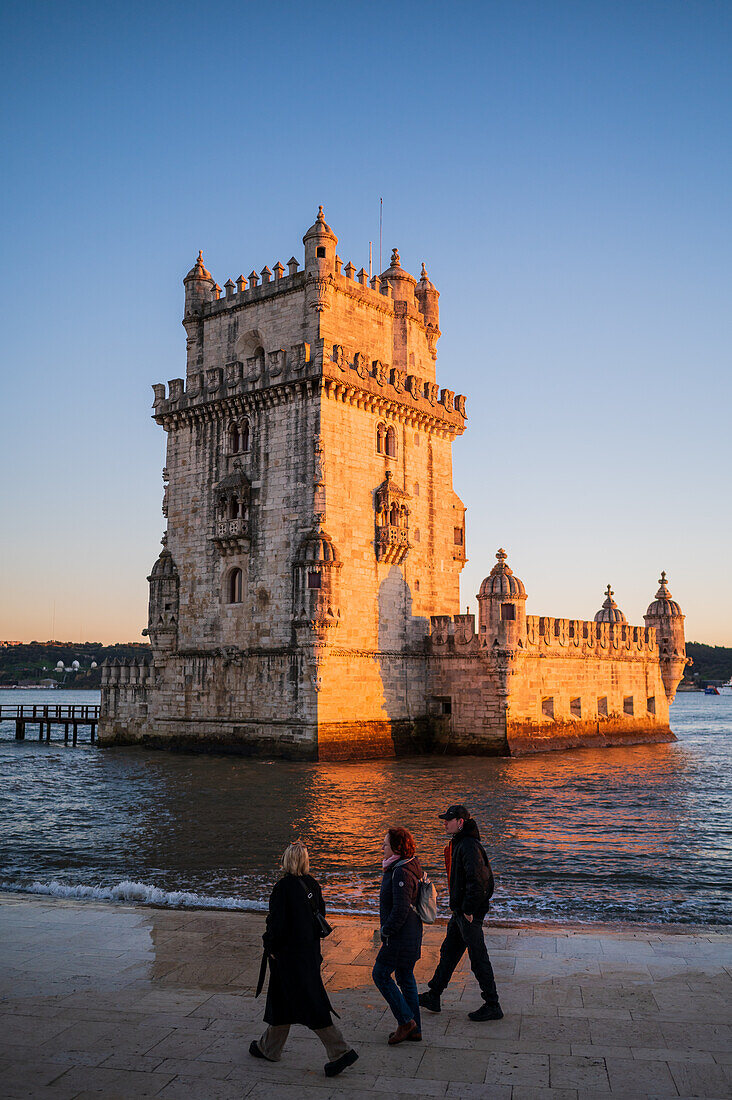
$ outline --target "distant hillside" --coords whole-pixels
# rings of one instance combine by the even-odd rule
[[[692,658],[693,664],[686,668],[683,680],[705,686],[710,682],[726,682],[732,675],[732,647],[712,646],[696,642],[686,642],[686,655]]]
[[[104,645],[98,642],[82,642],[34,641],[20,645],[0,646],[0,686],[12,686],[27,681],[35,682],[45,679],[53,679],[69,688],[98,688],[101,683],[101,664],[106,659],[140,658],[152,653],[149,644],[135,642]],[[69,671],[74,661],[79,661],[79,671]],[[64,670],[56,671],[58,661],[63,661]],[[92,662],[96,662],[97,668],[91,669]]]

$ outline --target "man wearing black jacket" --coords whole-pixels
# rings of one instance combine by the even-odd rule
[[[441,1010],[440,998],[464,952],[468,951],[471,968],[480,986],[484,1004],[480,1008],[468,1014],[470,1019],[480,1021],[501,1019],[503,1015],[499,1002],[492,968],[485,944],[482,923],[489,908],[489,900],[493,892],[493,876],[488,858],[481,844],[478,828],[465,806],[457,804],[438,816],[444,821],[446,833],[450,838],[444,852],[449,887],[451,916],[440,951],[440,960],[426,992],[419,995],[420,1005],[435,1013]]]

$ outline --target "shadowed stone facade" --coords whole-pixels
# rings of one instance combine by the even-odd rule
[[[435,364],[439,327],[439,296],[423,265],[419,281],[403,269],[396,248],[387,271],[373,278],[341,260],[322,210],[304,237],[305,269],[295,259],[226,283],[223,292],[199,258],[185,279],[186,378],[154,386],[154,417],[168,435],[163,512],[167,519],[164,548],[149,577],[152,665],[109,665],[103,672],[100,742],[232,751],[310,759],[351,759],[429,750],[498,753],[532,751],[572,744],[671,739],[667,709],[684,667],[683,617],[663,584],[642,629],[617,621],[590,623],[525,617],[525,591],[499,552],[499,562],[481,587],[478,631],[471,615],[459,615],[459,574],[465,562],[465,509],[452,487],[452,442],[466,429],[465,397],[436,384]]]

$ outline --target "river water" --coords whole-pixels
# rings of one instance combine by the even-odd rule
[[[680,695],[672,707],[672,726],[679,739],[675,744],[561,752],[519,759],[428,757],[349,764],[310,764],[96,747],[59,742],[15,741],[13,722],[0,726],[0,888],[68,896],[134,900],[159,904],[238,908],[265,907],[283,848],[296,836],[308,841],[313,869],[334,912],[376,912],[383,836],[388,825],[403,825],[414,833],[420,856],[446,901],[441,812],[451,802],[465,802],[477,820],[498,881],[491,915],[512,920],[636,921],[731,924],[732,840],[732,696],[708,697],[697,693]],[[2,690],[0,703],[98,702],[97,692]]]

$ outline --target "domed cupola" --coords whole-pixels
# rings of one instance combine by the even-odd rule
[[[183,281],[185,289],[185,316],[199,311],[203,304],[211,301],[211,290],[215,285],[215,281],[209,271],[205,268],[202,258],[202,251],[199,251],[198,257],[194,265],[185,277]]]
[[[680,606],[676,601],[672,599],[667,583],[665,571],[662,571],[659,581],[659,587],[654,600],[648,607],[645,618],[670,618],[683,617]]]
[[[299,566],[306,566],[311,565],[318,566],[324,563],[340,565],[338,555],[332,539],[318,523],[315,528],[303,537],[295,557],[295,564]]]
[[[479,605],[479,634],[482,645],[492,645],[497,644],[503,647],[512,647],[518,644],[525,634],[526,620],[525,613],[526,591],[523,582],[516,576],[508,565],[506,551],[501,548],[496,553],[497,563],[482,583],[477,597]]]
[[[414,305],[415,299],[415,289],[417,282],[415,278],[401,266],[399,249],[393,248],[389,268],[380,276],[381,280],[388,280],[391,285],[394,299],[407,301]]]
[[[293,618],[300,642],[306,641],[308,632],[337,626],[340,618],[340,610],[338,604],[338,576],[343,564],[331,537],[323,528],[319,517],[315,527],[301,539],[293,561]],[[299,636],[300,627],[305,629],[305,635]]]
[[[687,662],[684,631],[684,616],[679,605],[670,595],[664,570],[659,580],[659,587],[654,600],[649,606],[644,617],[646,625],[655,629],[663,682],[667,697],[670,703],[674,699],[677,686],[681,679]]]
[[[601,608],[594,616],[594,621],[600,623],[626,623],[626,618],[613,599],[614,593],[609,583],[606,589],[606,598]]]
[[[526,593],[524,585],[507,564],[507,555],[504,549],[499,549],[496,554],[497,563],[482,583],[478,595],[478,599],[490,598],[495,599],[526,599]]]

